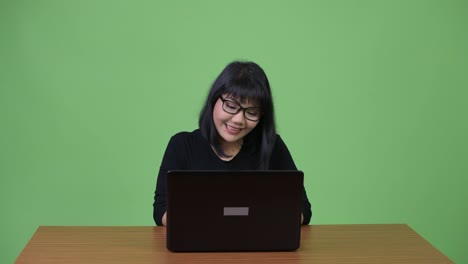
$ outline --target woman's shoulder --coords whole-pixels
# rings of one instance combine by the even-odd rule
[[[277,149],[282,149],[287,148],[286,144],[285,142],[279,134],[275,134],[274,144],[274,148]]]
[[[277,145],[278,142],[284,142],[280,135],[281,134],[275,133],[274,136],[274,141]]]
[[[190,132],[186,131],[182,131],[175,134],[171,137],[170,142],[175,143],[193,142],[194,140],[197,141],[203,138],[199,129],[197,129],[195,130]]]

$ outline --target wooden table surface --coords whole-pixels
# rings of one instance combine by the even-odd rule
[[[174,253],[166,250],[166,229],[162,227],[149,227],[145,226],[121,227],[40,226],[17,259],[15,263],[104,263],[209,263],[254,263],[258,264],[267,263],[273,264],[280,263],[357,263],[361,264],[370,263],[376,264],[385,263],[454,263],[430,244],[408,226],[403,224],[385,225],[315,225],[302,227],[301,247],[297,251],[291,252],[250,252],[208,253]]]

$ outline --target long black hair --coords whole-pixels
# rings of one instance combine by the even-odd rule
[[[268,169],[272,150],[276,139],[276,132],[273,101],[269,82],[265,73],[261,67],[253,62],[248,62],[234,61],[227,65],[214,82],[208,94],[206,102],[200,113],[199,122],[199,127],[202,134],[214,148],[219,155],[226,156],[221,148],[219,140],[219,135],[216,129],[213,119],[213,109],[219,97],[223,94],[227,94],[243,102],[250,101],[256,102],[262,109],[262,116],[257,125],[251,132],[244,137],[243,147],[249,147],[252,151],[259,152],[260,156],[258,169]]]

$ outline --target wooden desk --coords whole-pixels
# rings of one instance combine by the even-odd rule
[[[409,227],[405,225],[315,225],[302,227],[302,236],[300,249],[294,252],[189,253],[173,253],[167,250],[165,242],[166,231],[165,227],[66,227],[40,226],[15,262],[17,263],[153,263],[257,263],[311,263],[315,264],[324,263],[370,263],[374,264],[379,263],[454,263],[436,249]]]

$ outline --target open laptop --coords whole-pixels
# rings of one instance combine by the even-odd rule
[[[300,245],[301,221],[303,186],[303,171],[169,171],[167,181],[167,249],[176,252],[216,251],[290,251],[298,249]]]

